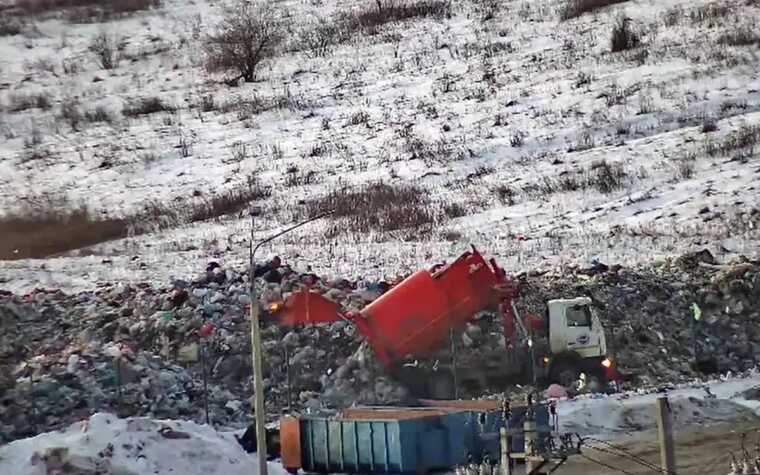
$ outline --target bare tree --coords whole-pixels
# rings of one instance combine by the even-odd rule
[[[228,78],[226,82],[233,83],[242,79],[247,82],[254,81],[257,67],[261,62],[274,56],[278,45],[282,39],[281,28],[274,11],[264,0],[247,1],[237,0],[234,4],[223,7],[223,18],[213,33],[209,34],[205,45],[206,67],[209,72],[230,72],[235,75]]]

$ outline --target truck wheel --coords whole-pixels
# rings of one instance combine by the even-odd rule
[[[558,384],[566,388],[572,387],[578,380],[580,376],[580,372],[577,366],[567,361],[561,361],[552,366],[550,371],[549,382]]]
[[[429,382],[429,394],[433,399],[444,400],[453,399],[455,394],[454,385],[450,375],[442,373],[433,373]]]

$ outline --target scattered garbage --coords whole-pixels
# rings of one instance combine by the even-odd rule
[[[103,410],[121,415],[205,421],[206,406],[213,426],[245,428],[251,423],[251,358],[248,313],[248,271],[225,268],[219,261],[194,279],[173,282],[167,287],[115,284],[76,294],[40,289],[23,296],[0,291],[0,444],[63,427]],[[592,297],[608,334],[608,345],[618,367],[635,375],[635,381],[621,383],[624,388],[691,381],[703,371],[740,373],[755,366],[760,350],[760,265],[756,262],[717,264],[704,251],[696,258],[676,259],[645,268],[632,269],[614,265],[566,268],[520,275],[523,290],[516,304],[524,312],[541,316],[546,300],[581,295]],[[268,306],[305,285],[348,308],[358,310],[390,288],[392,283],[325,279],[281,265],[267,270],[279,275],[256,279],[261,298],[264,375],[268,419],[273,420],[284,411],[322,410],[360,403],[391,404],[407,401],[406,389],[385,374],[358,332],[346,321],[294,328],[278,326],[268,314]],[[505,347],[502,324],[495,313],[484,312],[462,329],[457,340],[457,357],[466,362]],[[532,387],[488,387],[483,397],[506,390],[513,394],[530,393]],[[699,309],[699,319],[695,319],[694,303]]]

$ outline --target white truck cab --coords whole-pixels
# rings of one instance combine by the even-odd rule
[[[607,347],[604,329],[592,305],[591,299],[586,297],[580,297],[571,299],[559,299],[547,301],[548,313],[550,352],[555,355],[564,353],[573,352],[583,358],[605,357],[607,353]]]

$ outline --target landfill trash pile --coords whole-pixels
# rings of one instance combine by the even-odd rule
[[[39,290],[23,296],[0,292],[0,443],[63,427],[101,410],[121,415],[205,421],[206,394],[210,422],[216,427],[244,427],[251,423],[252,402],[248,275],[213,263],[193,281],[174,280],[169,287],[110,285],[71,296],[55,290]],[[517,306],[521,313],[543,314],[546,300],[588,295],[598,304],[612,352],[622,370],[634,373],[636,386],[691,381],[698,373],[693,354],[714,356],[714,367],[706,370],[740,372],[754,366],[760,351],[760,326],[760,264],[746,260],[720,266],[704,251],[638,270],[598,264],[585,268],[566,268],[556,272],[536,271],[517,276],[524,284]],[[267,414],[271,421],[285,410],[304,411],[343,407],[356,403],[389,404],[408,402],[406,390],[387,376],[352,323],[344,321],[303,328],[279,327],[266,313],[269,305],[306,283],[347,310],[359,310],[392,286],[393,282],[358,282],[345,279],[326,281],[307,270],[300,274],[283,265],[256,272],[262,315],[262,333]],[[506,348],[498,315],[483,312],[457,334],[458,357],[472,361],[484,352]],[[530,388],[509,388],[515,394],[527,392]]]
[[[113,414],[97,413],[60,431],[43,434],[32,438],[15,441],[0,448],[0,473],[18,475],[43,475],[57,473],[75,473],[81,475],[111,474],[134,475],[161,473],[181,473],[187,475],[221,473],[228,475],[249,475],[257,473],[256,459],[244,451],[234,438],[234,434],[217,432],[213,428],[185,421],[159,420],[142,417],[120,419]],[[268,467],[269,473],[280,475],[287,473],[280,465],[271,462]]]

